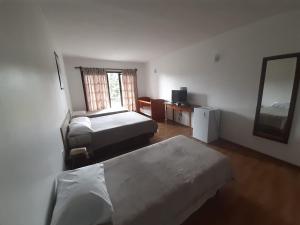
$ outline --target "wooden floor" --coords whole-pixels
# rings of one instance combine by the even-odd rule
[[[183,225],[281,225],[300,225],[300,169],[285,163],[263,155],[243,147],[228,142],[221,140],[208,146],[227,155],[231,160],[235,175],[235,180],[223,188],[217,196],[211,199],[187,220]],[[191,129],[174,123],[169,122],[167,123],[160,123],[158,132],[150,142],[154,143],[176,135],[182,134],[186,136],[191,136]]]

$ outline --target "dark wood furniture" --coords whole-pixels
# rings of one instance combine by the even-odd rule
[[[103,161],[134,151],[138,149],[146,146],[150,144],[152,139],[154,135],[154,133],[149,133],[151,134],[146,134],[131,138],[111,145],[107,146],[104,147],[94,151],[92,157],[91,155],[90,160],[91,164]]]
[[[90,161],[89,159],[89,155],[86,147],[83,147],[79,148],[74,148],[70,150],[69,159],[69,161],[68,168],[73,169],[74,169],[85,166],[89,165]]]
[[[165,100],[161,99],[152,99],[149,97],[139,97],[137,103],[137,110],[138,112],[146,115],[151,117],[153,120],[161,122],[164,121],[165,117],[165,108],[164,106]],[[150,111],[150,112],[146,114],[142,110],[143,107],[149,107]]]
[[[175,112],[187,112],[189,115],[189,126],[191,127],[192,124],[191,123],[192,112],[193,112],[195,107],[200,107],[196,105],[183,105],[179,106],[179,105],[168,102],[165,102],[165,118],[167,121],[167,110],[170,109],[172,110],[172,120],[175,121]]]

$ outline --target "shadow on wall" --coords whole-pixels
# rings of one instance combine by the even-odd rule
[[[50,203],[48,207],[48,211],[46,220],[46,224],[50,224],[51,222],[53,212],[56,201],[56,184],[57,183],[53,182],[53,188],[52,186],[51,196]]]
[[[300,131],[298,128],[299,125],[298,118],[293,120],[292,130],[291,131],[288,144],[281,143],[264,138],[253,135],[254,120],[254,116],[251,118],[243,116],[234,112],[226,111],[222,110],[221,116],[220,133],[221,138],[241,145],[273,157],[290,163],[295,165],[299,165],[299,151],[298,151],[300,143]]]
[[[190,104],[194,104],[203,106],[207,106],[208,102],[207,104],[207,95],[205,94],[190,92],[188,90],[188,95],[187,97],[188,101]]]
[[[245,136],[252,135],[252,132],[254,124],[254,118],[252,119],[244,116],[235,112],[228,111],[224,110],[221,110],[221,118],[220,131],[221,137],[228,140],[240,142],[239,140],[241,139],[240,134],[241,130],[243,130],[243,135]]]

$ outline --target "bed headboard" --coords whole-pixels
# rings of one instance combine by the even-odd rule
[[[68,126],[71,119],[71,113],[69,109],[62,124],[60,128],[62,138],[64,146],[65,153],[68,149],[68,142],[67,138]]]

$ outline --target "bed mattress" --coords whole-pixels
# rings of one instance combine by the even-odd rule
[[[105,178],[108,191],[114,208],[113,219],[114,225],[180,225],[208,199],[215,195],[216,191],[222,187],[227,182],[232,179],[232,173],[228,158],[222,154],[209,148],[198,142],[183,136],[178,136],[121,156],[108,160],[104,162]]]
[[[101,117],[90,118],[92,126],[94,131],[91,135],[91,142],[88,148],[92,151],[103,147],[136,137],[141,135],[155,133],[157,130],[157,123],[151,119],[137,113],[133,112],[125,112]]]
[[[282,130],[285,128],[285,125],[287,121],[288,111],[288,109],[286,108],[271,107],[273,106],[269,107],[265,107],[261,108],[260,115],[259,123],[263,125],[264,125]]]

